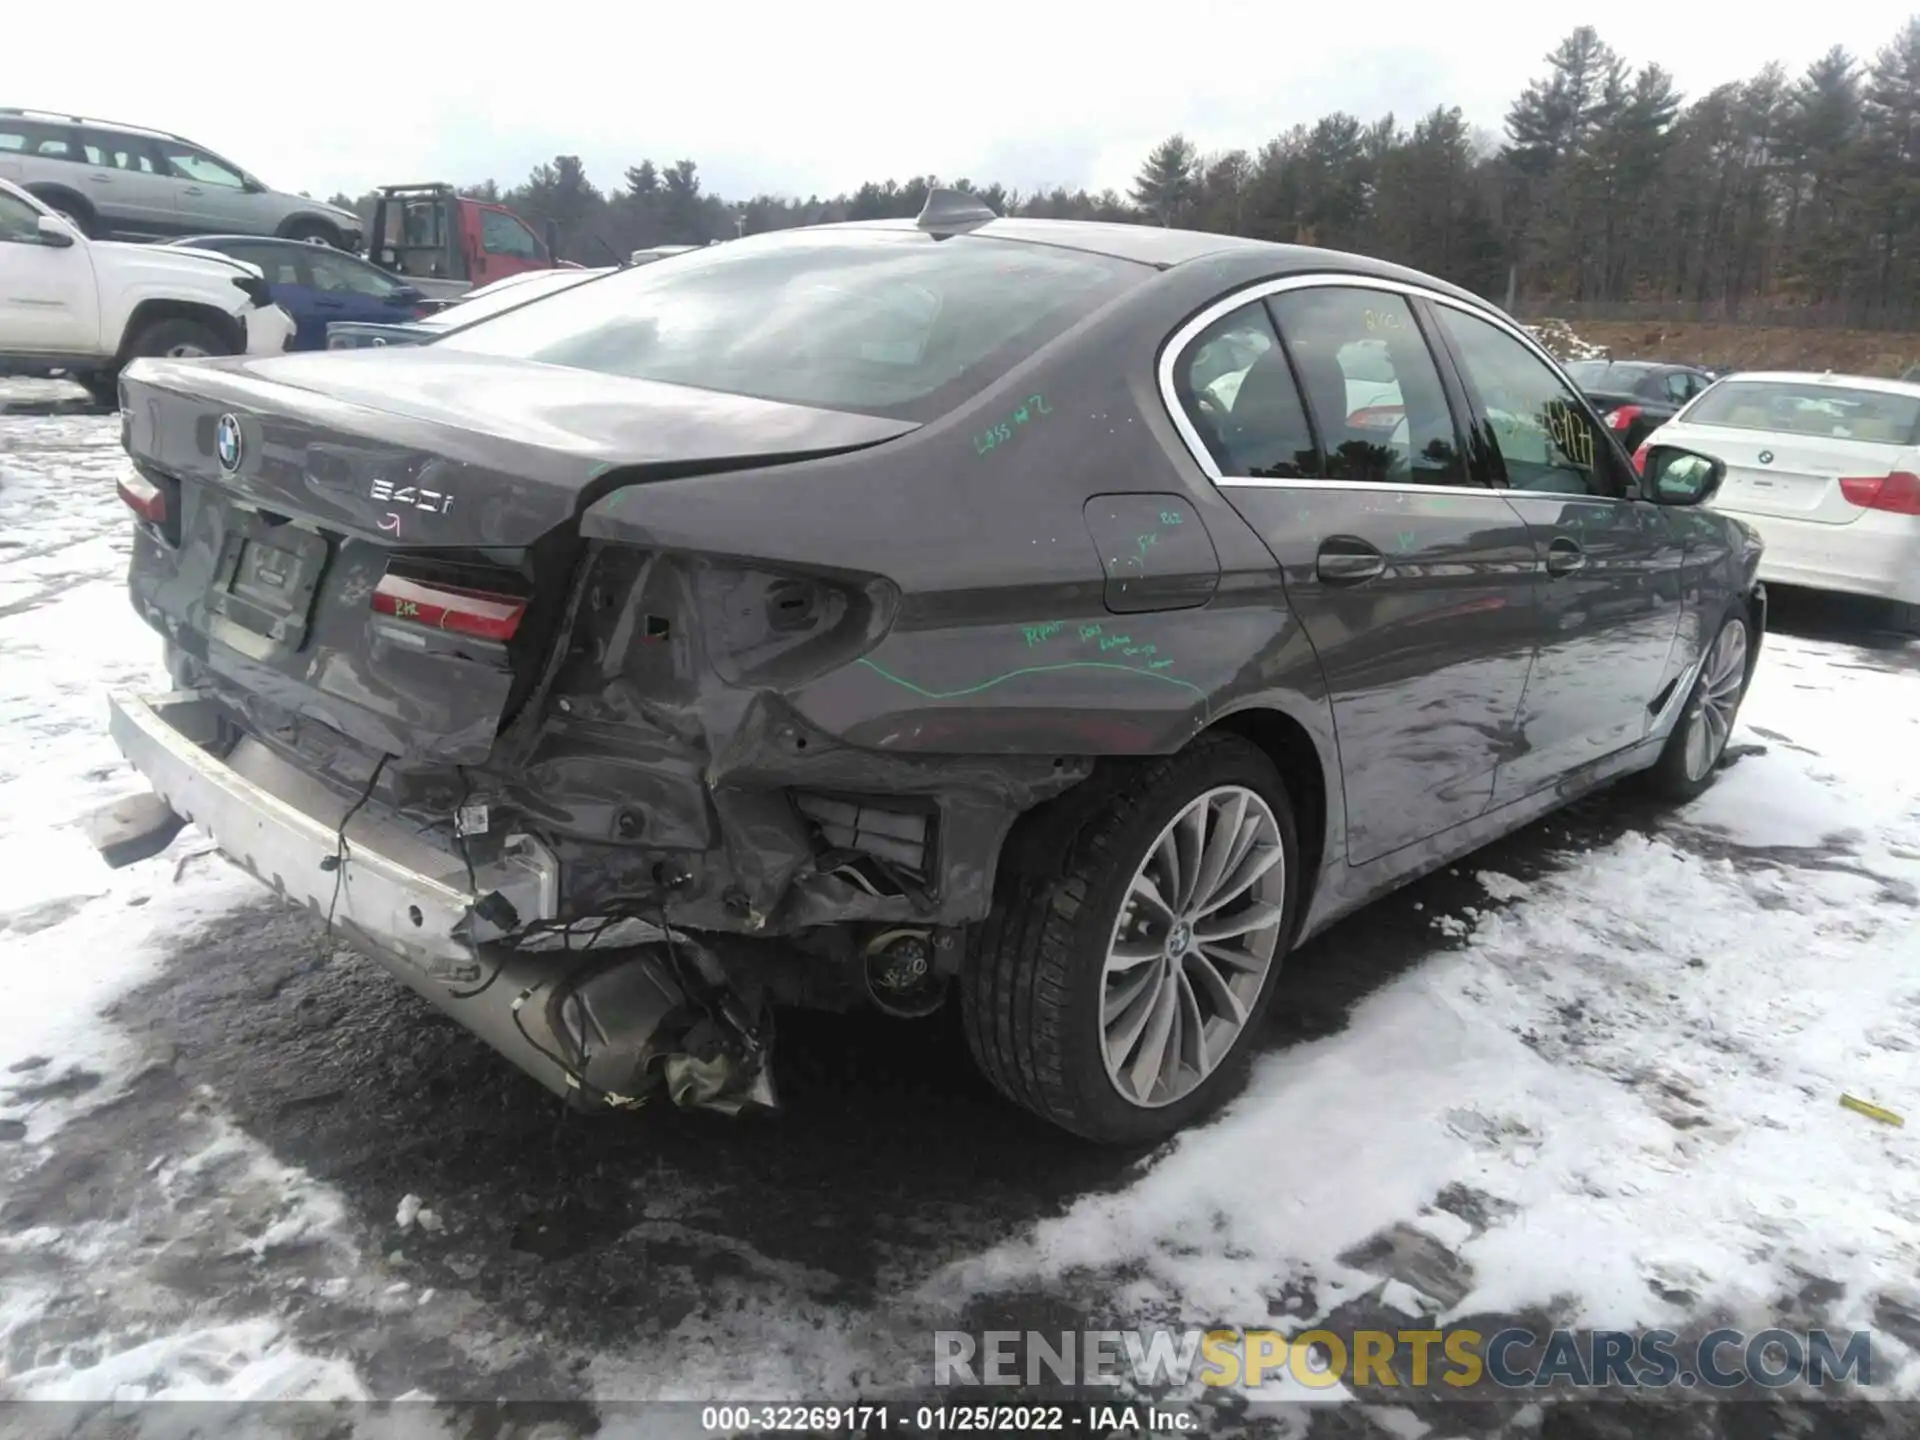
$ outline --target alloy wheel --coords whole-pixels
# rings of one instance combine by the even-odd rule
[[[1723,626],[1707,656],[1701,680],[1686,717],[1685,766],[1688,780],[1697,782],[1706,776],[1720,759],[1729,738],[1744,683],[1747,654],[1747,637],[1744,624],[1732,619]]]
[[[1242,785],[1212,788],[1189,802],[1161,831],[1134,872],[1109,941],[1102,974],[1100,1019],[1106,1074],[1123,1099],[1141,1108],[1160,1108],[1188,1094],[1218,1068],[1239,1041],[1271,969],[1285,908],[1286,882],[1283,842],[1273,811],[1257,792]]]

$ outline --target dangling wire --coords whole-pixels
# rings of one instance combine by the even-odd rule
[[[390,757],[383,753],[376,763],[359,797],[343,816],[336,830],[336,848],[329,867],[334,871],[334,883],[325,921],[326,935],[332,940],[335,915],[344,877],[344,869],[350,855],[350,847],[346,838],[346,831],[352,819],[368,802]]]

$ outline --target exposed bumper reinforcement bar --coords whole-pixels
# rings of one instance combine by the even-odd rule
[[[390,973],[556,1093],[582,1108],[625,1108],[663,1088],[678,1105],[736,1112],[744,1106],[776,1104],[759,1032],[717,959],[692,936],[643,926],[651,943],[583,954],[517,949],[474,906],[495,890],[514,908],[516,927],[558,918],[558,859],[533,836],[508,834],[496,859],[476,859],[470,880],[466,857],[436,845],[413,826],[376,806],[358,807],[254,739],[242,738],[225,756],[213,752],[221,731],[217,705],[195,691],[111,700],[110,734],[166,806],[119,802],[94,830],[104,858],[116,866],[153,854],[184,818],[208,833],[222,852],[286,898],[333,922]]]
[[[502,933],[471,911],[477,901],[496,890],[511,904],[521,924],[552,919],[558,914],[559,878],[557,859],[533,836],[509,835],[499,858],[477,864],[471,884],[464,858],[419,834],[415,827],[370,805],[348,816],[354,804],[251,738],[242,739],[224,758],[208,750],[219,730],[215,704],[195,692],[186,691],[145,699],[117,697],[110,701],[110,731],[118,746],[173,811],[209,834],[224,853],[284,897],[334,921],[339,928],[402,960],[428,978],[457,982],[475,973],[478,946]]]

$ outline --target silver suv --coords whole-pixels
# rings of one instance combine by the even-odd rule
[[[353,212],[297,195],[276,192],[238,166],[193,143],[168,133],[77,117],[0,106],[0,177],[21,185],[94,238],[140,238],[203,233],[254,234],[320,241],[345,249],[359,249],[362,224]]]

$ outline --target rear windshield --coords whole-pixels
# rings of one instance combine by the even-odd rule
[[[1099,255],[974,236],[938,238],[915,231],[826,230],[768,235],[729,242],[608,277],[457,331],[434,343],[451,348],[893,418],[925,420],[944,413],[1118,294],[1153,275],[1151,267]]]
[[[1920,442],[1920,397],[1832,385],[1771,381],[1723,380],[1704,393],[1684,417],[1688,423],[1906,446]]]
[[[488,293],[471,295],[425,317],[419,322],[430,327],[451,329],[467,325],[598,278],[606,272],[586,271],[538,272],[537,278],[489,289]]]
[[[1598,361],[1577,361],[1564,366],[1566,373],[1578,386],[1585,387],[1606,383],[1628,386],[1635,384],[1649,372],[1649,366],[1618,362]]]

